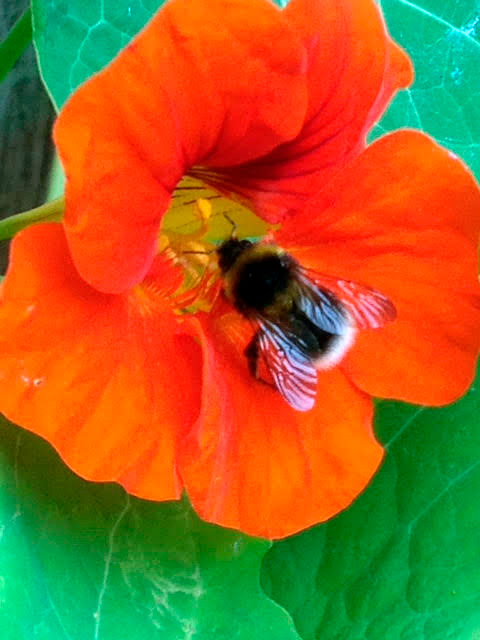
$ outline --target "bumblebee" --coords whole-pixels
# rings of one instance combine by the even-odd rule
[[[221,244],[216,250],[220,272],[223,278],[225,295],[239,313],[251,321],[255,328],[255,334],[245,351],[251,375],[273,385],[293,409],[307,411],[314,407],[317,387],[317,370],[331,367],[340,361],[352,343],[357,330],[379,328],[396,317],[396,311],[390,300],[378,291],[357,283],[332,277],[306,269],[292,256],[274,244],[253,242],[232,237]],[[265,379],[259,375],[261,362],[270,379]]]

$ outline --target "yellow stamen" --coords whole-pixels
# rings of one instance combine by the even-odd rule
[[[200,198],[196,200],[196,205],[201,216],[202,221],[206,222],[210,219],[212,212],[212,207],[211,202],[204,198]]]
[[[174,303],[179,313],[194,312],[200,310],[209,310],[218,294],[219,272],[215,247],[225,239],[231,236],[232,228],[229,219],[234,220],[240,237],[261,237],[268,231],[267,224],[245,206],[224,196],[197,178],[187,176],[181,182],[172,197],[172,204],[164,219],[158,243],[159,251],[168,252],[168,256],[176,264],[182,267],[184,274],[184,282],[174,297]]]

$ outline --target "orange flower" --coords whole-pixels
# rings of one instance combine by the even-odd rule
[[[256,213],[275,223],[303,207],[304,201],[365,147],[365,135],[383,111],[395,90],[411,83],[412,71],[408,57],[391,41],[374,0],[293,0],[283,12],[266,0],[174,0],[166,4],[149,25],[108,68],[80,88],[62,111],[55,127],[55,138],[67,175],[65,228],[73,260],[81,276],[95,288],[112,294],[124,291],[144,278],[156,252],[159,227],[180,179],[186,174],[199,176],[218,189],[247,201]]]
[[[15,238],[0,307],[0,408],[12,420],[48,439],[76,472],[91,480],[115,480],[135,495],[154,500],[178,499],[184,488],[202,518],[256,535],[279,538],[328,518],[345,508],[367,484],[382,459],[382,448],[374,439],[372,395],[434,405],[449,404],[465,392],[472,380],[480,342],[480,303],[476,254],[480,222],[480,191],[460,161],[422,134],[408,131],[391,134],[364,150],[364,134],[385,107],[394,90],[411,79],[408,59],[388,38],[373,0],[293,0],[283,13],[262,0],[209,0],[172,0],[115,63],[78,91],[61,114],[55,134],[68,176],[66,223],[30,227]],[[359,281],[387,295],[397,310],[397,320],[381,329],[360,331],[338,367],[318,373],[317,401],[312,411],[297,412],[270,386],[252,378],[243,351],[253,335],[253,327],[220,296],[210,301],[217,288],[195,283],[207,258],[184,251],[204,247],[202,233],[173,233],[178,208],[162,219],[172,198],[202,209],[205,197],[221,211],[225,201],[198,186],[199,177],[222,193],[238,198],[270,221],[283,222],[271,237],[304,266],[337,278]],[[247,215],[241,206],[233,205],[240,229]],[[197,178],[177,185],[185,173]]]

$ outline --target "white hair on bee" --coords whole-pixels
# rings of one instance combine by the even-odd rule
[[[359,331],[351,324],[345,329],[344,333],[337,336],[331,342],[328,349],[317,358],[314,361],[315,368],[318,370],[327,370],[332,368],[339,364],[347,352],[352,346],[353,346],[357,332]]]

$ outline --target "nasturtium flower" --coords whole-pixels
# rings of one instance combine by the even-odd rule
[[[201,517],[210,521],[269,538],[283,537],[337,514],[363,490],[380,464],[384,452],[373,434],[373,395],[436,406],[454,402],[472,382],[480,343],[480,292],[477,275],[477,248],[480,225],[480,192],[470,173],[456,157],[419,132],[403,131],[388,135],[366,148],[365,137],[395,92],[413,79],[408,57],[391,41],[374,0],[293,0],[283,12],[264,0],[172,0],[112,64],[78,90],[60,115],[54,134],[67,174],[65,223],[32,226],[15,237],[0,307],[0,408],[8,418],[50,440],[72,469],[89,480],[120,482],[130,493],[152,500],[177,500],[185,489]],[[317,401],[311,412],[295,411],[275,389],[250,376],[244,351],[255,330],[219,293],[218,269],[204,252],[222,238],[218,225],[225,210],[236,221],[239,235],[258,234],[250,210],[272,225],[268,237],[312,270],[371,286],[390,298],[396,309],[396,320],[380,329],[360,331],[339,365],[319,373]]]
[[[158,228],[171,202],[172,194],[185,174],[203,178],[205,182],[247,203],[259,215],[275,223],[303,208],[304,201],[364,147],[366,133],[382,113],[395,90],[411,83],[412,71],[409,59],[390,39],[374,0],[293,0],[283,12],[266,0],[175,0],[167,4],[146,28],[107,69],[79,89],[60,114],[54,134],[67,175],[65,228],[73,260],[81,276],[97,289],[116,294],[141,281],[147,272],[157,249]]]

